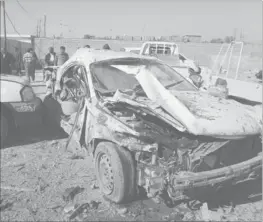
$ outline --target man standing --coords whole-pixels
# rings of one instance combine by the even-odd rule
[[[34,82],[35,80],[35,72],[37,64],[38,58],[34,50],[32,48],[33,62],[33,73],[32,78]]]
[[[6,49],[2,48],[1,49],[1,75],[2,73],[5,74],[12,74],[12,70],[11,66],[14,61],[14,58],[12,54],[6,51]]]
[[[45,62],[47,66],[54,66],[55,62],[56,54],[54,51],[54,48],[52,47],[49,48],[49,52],[45,57]]]
[[[35,63],[36,57],[35,59],[34,53],[32,48],[29,48],[25,54],[24,53],[23,59],[25,70],[26,78],[27,76],[29,83],[31,79],[34,81],[35,77]]]
[[[22,59],[22,55],[18,47],[15,47],[15,61],[16,75],[22,76],[21,75],[21,69]]]
[[[58,53],[56,57],[55,64],[56,66],[60,66],[64,64],[69,58],[69,55],[64,51],[66,50],[64,46],[61,46],[60,49],[60,53]]]

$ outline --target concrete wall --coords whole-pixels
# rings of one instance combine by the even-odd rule
[[[54,47],[56,52],[58,52],[61,45],[65,46],[67,51],[70,56],[76,51],[78,47],[81,47],[88,44],[93,48],[101,48],[106,43],[108,43],[112,49],[118,51],[124,47],[139,47],[144,43],[141,41],[133,41],[111,40],[100,40],[78,39],[55,39],[35,38],[35,50],[37,55],[40,59],[44,59],[44,57],[47,52],[49,47],[52,46]],[[198,61],[200,65],[205,66],[211,67],[216,56],[220,49],[221,44],[200,43],[193,43],[178,43],[179,47],[179,51],[189,58],[193,59]],[[254,68],[262,68],[262,46],[258,45],[245,45],[243,50],[243,54],[244,58],[241,62],[241,65],[247,63],[247,57],[251,60]],[[250,57],[253,57],[252,61]],[[246,59],[246,61],[243,60]]]
[[[31,43],[23,42],[12,39],[7,39],[7,48],[8,52],[12,53],[13,55],[15,52],[15,47],[18,47],[22,53],[23,55],[27,50],[28,48],[32,47]],[[4,47],[4,40],[5,39],[1,38],[1,47]]]

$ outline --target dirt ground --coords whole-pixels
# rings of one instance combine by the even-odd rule
[[[199,201],[186,203],[182,203],[175,207],[171,208],[167,207],[164,203],[157,203],[142,196],[135,201],[127,205],[118,205],[111,203],[104,199],[97,186],[93,168],[92,157],[88,156],[72,154],[71,149],[65,151],[65,144],[68,136],[61,130],[57,130],[47,127],[43,127],[38,129],[25,130],[14,137],[13,142],[1,150],[1,200],[0,204],[1,212],[1,221],[65,221],[70,219],[80,221],[190,221],[203,220],[207,217],[215,221],[261,221],[262,217],[262,199],[261,192],[262,185],[261,180],[240,184],[234,187],[226,187],[218,193],[211,193],[207,191],[200,192]],[[90,206],[85,206],[84,212],[74,215],[74,211],[67,213],[66,212],[77,207],[85,203]],[[70,189],[77,188],[75,197],[69,197]],[[209,210],[201,203],[207,203]],[[76,146],[72,142],[70,148]]]
[[[88,156],[72,154],[71,149],[65,151],[65,145],[68,136],[61,130],[45,126],[35,129],[25,129],[13,137],[11,142],[6,147],[1,149],[1,190],[0,203],[1,221],[64,221],[68,220],[89,221],[199,221],[205,220],[220,221],[262,221],[262,180],[258,180],[227,187],[217,192],[205,190],[196,192],[196,201],[181,203],[174,207],[170,208],[163,203],[157,203],[152,200],[146,198],[142,195],[130,204],[124,205],[116,205],[104,199],[96,183],[96,179],[93,168],[92,157]],[[45,91],[41,82],[42,76],[40,72],[34,87],[37,95],[41,97]],[[77,144],[71,143],[69,148],[73,148]],[[78,190],[74,195],[70,196],[74,190]],[[80,212],[80,207],[84,207],[83,212]]]

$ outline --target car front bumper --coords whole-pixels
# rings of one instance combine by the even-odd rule
[[[190,172],[184,172],[186,173],[181,172],[179,175],[175,175],[171,177],[170,182],[171,188],[172,186],[173,191],[184,190],[201,187],[212,186],[216,186],[226,182],[230,182],[237,183],[246,180],[254,179],[260,176],[260,173],[262,169],[262,154],[259,155],[243,162],[221,168],[208,171],[198,172],[194,173]]]

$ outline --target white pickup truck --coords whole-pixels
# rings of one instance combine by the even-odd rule
[[[153,42],[149,41],[151,42],[146,42],[140,47],[130,47],[124,48],[124,51],[149,56],[154,56],[159,59],[163,61],[180,73],[184,73],[185,75],[189,75],[188,72],[188,68],[192,68],[195,72],[199,72],[200,70],[199,66],[195,63],[195,61],[188,58],[184,55],[179,52],[179,47],[176,43],[170,42]]]

